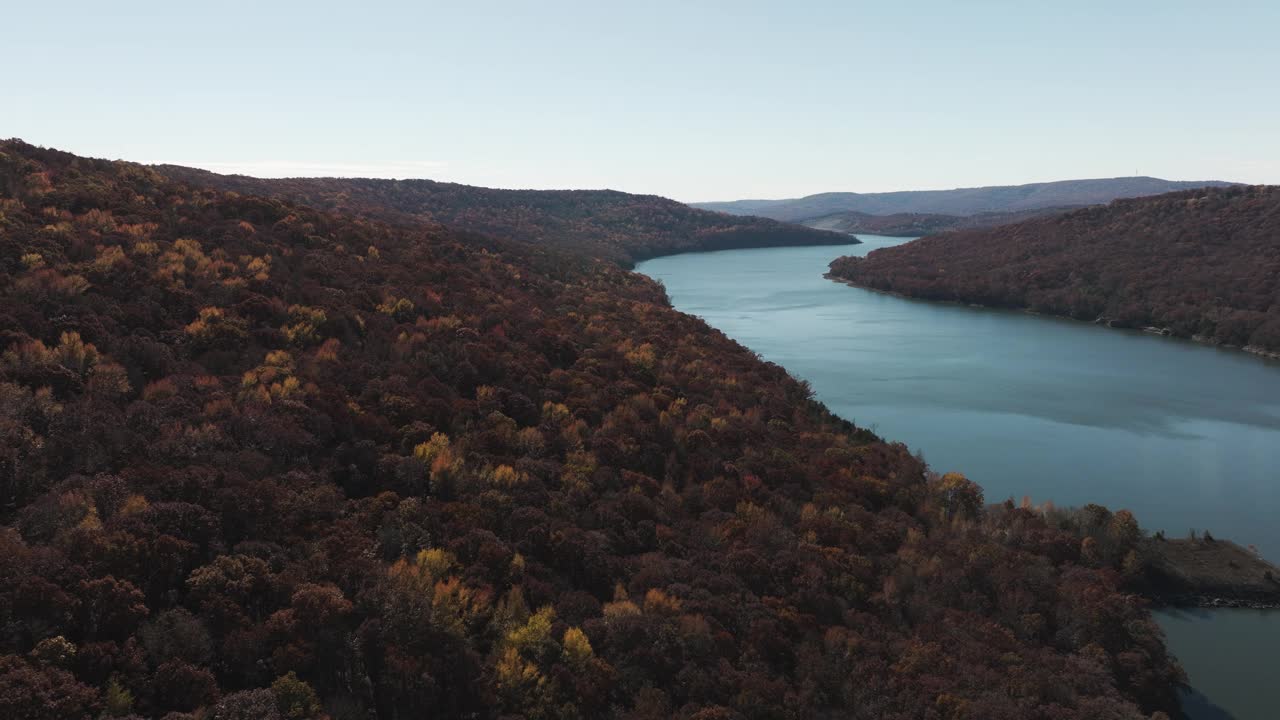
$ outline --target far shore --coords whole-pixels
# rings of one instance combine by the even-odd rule
[[[917,297],[894,291],[866,286],[845,278],[839,277],[829,272],[823,274],[823,278],[845,285],[906,300],[994,310],[1012,311],[1034,316],[1054,318],[1087,324],[1098,325],[1112,329],[1158,335],[1223,349],[1242,352],[1271,360],[1280,361],[1280,351],[1272,351],[1256,346],[1239,346],[1222,343],[1200,335],[1186,336],[1174,334],[1169,328],[1148,327],[1144,328],[1137,328],[1113,325],[1104,318],[1090,321],[1052,313],[1044,313],[1025,308],[997,306],[954,300],[939,300]]]

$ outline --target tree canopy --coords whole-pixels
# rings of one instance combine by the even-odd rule
[[[937,477],[906,449],[831,415],[804,385],[695,318],[673,311],[657,283],[590,255],[421,224],[321,211],[273,198],[192,185],[136,164],[92,160],[8,140],[0,151],[0,716],[27,720],[101,717],[345,718],[1135,718],[1175,711],[1180,674],[1141,600],[1123,591],[1106,542],[1087,552],[1077,536],[1030,509],[985,508],[979,487],[958,473]]]
[[[1022,309],[1133,328],[1157,327],[1178,336],[1272,352],[1280,352],[1280,186],[1238,186],[1188,191],[1148,198],[1132,199],[995,228],[944,233],[891,248],[876,249],[865,258],[843,257],[831,263],[832,276],[860,285],[924,299],[956,301]]]

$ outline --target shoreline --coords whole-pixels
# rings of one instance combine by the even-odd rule
[[[1142,594],[1152,602],[1154,608],[1242,609],[1271,610],[1280,609],[1280,568],[1266,560],[1252,548],[1247,548],[1229,540],[1214,539],[1210,536],[1197,539],[1170,539],[1148,538],[1142,542],[1139,552],[1146,566],[1143,572]]]
[[[1114,322],[1101,317],[1094,321],[1082,320],[1064,315],[1040,312],[1025,308],[1000,306],[956,300],[937,300],[913,296],[894,291],[866,286],[826,271],[822,278],[841,284],[906,300],[984,309],[1017,312],[1028,315],[1052,318],[1085,324],[1096,325],[1115,330],[1135,332],[1166,337],[1225,350],[1241,352],[1272,361],[1280,361],[1280,350],[1275,351],[1251,345],[1237,346],[1223,343],[1201,335],[1183,336],[1175,334],[1169,328],[1147,327],[1142,328],[1117,326],[1110,323]]]
[[[1280,611],[1280,600],[1270,601],[1256,601],[1236,598],[1212,596],[1190,595],[1180,595],[1176,596],[1144,596],[1150,601],[1152,610],[1226,610],[1241,609],[1265,611]]]
[[[802,243],[772,242],[772,241],[731,243],[721,246],[693,247],[672,249],[666,248],[656,252],[635,254],[624,250],[624,257],[612,259],[626,270],[635,272],[638,265],[651,260],[687,254],[711,253],[743,250],[812,247],[835,247],[845,245],[860,245],[864,242],[850,235],[848,238],[834,238],[830,242],[814,243],[810,242]]]
[[[1280,610],[1280,569],[1257,554],[1225,539],[1196,540],[1148,538],[1144,543],[1149,564],[1145,587],[1134,592],[1149,601],[1152,610],[1208,610],[1223,609]],[[1015,311],[1023,314],[1105,326],[1111,329],[1164,336],[1229,350],[1241,351],[1269,360],[1280,360],[1280,353],[1254,347],[1237,347],[1214,342],[1202,337],[1191,338],[1178,336],[1164,328],[1135,328],[1117,327],[1101,321],[1089,322],[1065,316],[1042,313],[1023,308],[1010,308],[951,300],[931,300],[882,289],[865,286],[827,272],[822,275],[826,279],[864,290],[911,301],[944,304],[990,310]]]

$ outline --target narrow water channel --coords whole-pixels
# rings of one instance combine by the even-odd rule
[[[959,470],[984,486],[988,502],[1025,496],[1066,506],[1093,502],[1134,511],[1144,527],[1178,537],[1196,528],[1258,548],[1267,558],[1280,558],[1280,471],[1280,363],[1183,341],[1021,313],[907,300],[834,283],[821,277],[832,258],[905,242],[909,238],[861,237],[863,245],[761,249],[678,255],[643,262],[637,270],[663,282],[676,308],[697,316],[810,384],[834,412],[922,452],[935,470]],[[1187,669],[1199,694],[1188,708],[1195,718],[1280,718],[1280,668],[1272,658],[1280,642],[1280,614],[1245,611],[1158,614],[1172,648]]]

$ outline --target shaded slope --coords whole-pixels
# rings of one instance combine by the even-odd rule
[[[749,200],[726,202],[696,203],[695,207],[736,214],[757,215],[790,222],[799,222],[846,211],[883,215],[902,213],[920,213],[966,215],[993,212],[1008,212],[1100,204],[1116,199],[1160,194],[1179,190],[1230,184],[1216,181],[1170,181],[1148,177],[1076,180],[1009,186],[997,186],[930,191],[908,191],[877,193],[826,193],[788,200]]]
[[[1087,554],[1076,535],[1012,505],[984,511],[980,490],[959,475],[931,476],[910,453],[830,415],[800,383],[694,318],[672,311],[656,283],[600,260],[433,227],[391,224],[174,182],[141,165],[95,161],[13,142],[0,144],[0,681],[0,716],[48,719],[197,712],[216,717],[276,717],[277,703],[293,718],[337,717],[724,718],[1137,718],[1174,707],[1179,675],[1141,601],[1122,590],[1113,562],[1134,539],[1120,526],[1099,527]]]
[[[425,180],[393,180],[321,178],[261,179],[235,175],[222,175],[180,166],[157,166],[157,170],[169,176],[225,190],[283,197],[319,208],[356,213],[389,220],[437,222],[458,229],[583,251],[628,263],[666,254],[738,248],[802,245],[850,244],[849,237],[758,217],[737,217],[696,209],[666,198],[605,190],[551,191],[494,189]]]
[[[1157,197],[1117,201],[1113,204],[996,228],[948,233],[872,252],[864,259],[845,257],[831,263],[831,276],[860,285],[931,300],[948,300],[1024,309],[1127,327],[1156,326],[1177,335],[1271,352],[1280,351],[1280,187],[1240,187],[1181,192]]]

